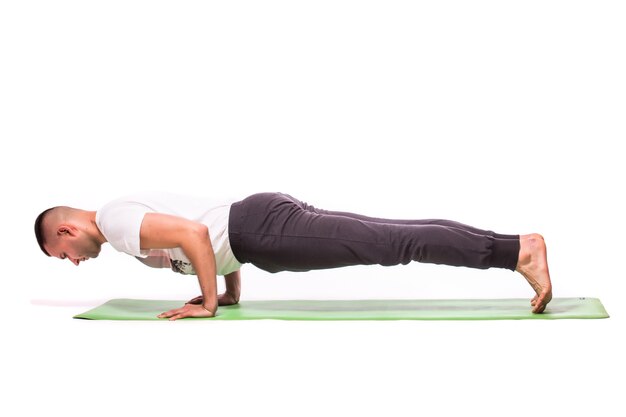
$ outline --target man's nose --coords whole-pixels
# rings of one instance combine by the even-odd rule
[[[80,261],[77,259],[73,259],[75,258],[68,257],[72,263],[76,265],[77,266],[79,265]]]

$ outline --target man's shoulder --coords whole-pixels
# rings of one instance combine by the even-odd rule
[[[101,228],[112,222],[125,224],[126,223],[135,217],[133,214],[142,215],[152,210],[149,205],[142,201],[142,199],[136,194],[130,194],[107,202],[96,211],[96,223]]]
[[[137,194],[129,194],[114,199],[109,201],[100,207],[97,211],[97,213],[110,213],[122,209],[131,209],[141,207],[147,207],[145,201],[147,200],[141,198],[141,195]]]

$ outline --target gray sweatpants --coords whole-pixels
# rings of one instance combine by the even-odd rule
[[[409,263],[413,261],[484,269],[494,267],[515,270],[520,247],[518,235],[503,235],[447,220],[397,220],[374,218],[357,214],[317,209],[287,194],[279,193],[258,193],[231,205],[228,230],[231,247],[236,258],[242,263],[250,263],[268,272],[293,271],[304,271],[348,266],[377,264],[386,266]]]

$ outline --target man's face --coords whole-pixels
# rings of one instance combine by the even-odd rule
[[[102,246],[96,241],[89,238],[89,236],[79,230],[69,227],[63,226],[58,229],[56,234],[48,238],[44,246],[47,252],[52,256],[61,259],[68,259],[76,265],[91,258],[96,258],[99,254]]]

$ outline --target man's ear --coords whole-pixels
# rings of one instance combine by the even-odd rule
[[[65,225],[60,225],[57,229],[57,236],[75,236],[76,234],[76,228],[71,225],[67,225],[63,224]]]

